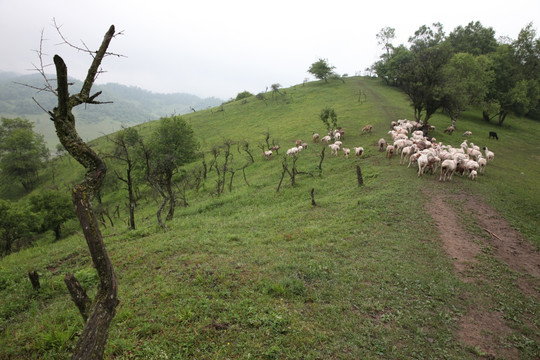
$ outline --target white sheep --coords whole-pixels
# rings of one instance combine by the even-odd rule
[[[338,146],[340,148],[341,148],[342,142],[338,140],[339,141],[335,141],[334,144]]]
[[[322,138],[321,139],[322,142],[329,143],[331,140],[332,139],[330,135],[327,135]]]
[[[418,169],[418,175],[419,177],[424,173],[425,169],[428,165],[429,161],[428,160],[428,156],[425,154],[421,154],[419,158],[417,159]]]
[[[359,157],[363,155],[364,149],[363,147],[354,147],[355,153],[356,156]]]
[[[412,146],[407,146],[402,149],[401,155],[401,159],[400,164],[403,164],[404,160],[405,160],[414,152],[415,146],[416,145],[410,145]]]
[[[334,144],[330,144],[329,147],[330,147],[332,152],[330,153],[333,155],[337,156],[338,154],[338,152],[340,148],[338,145]]]
[[[382,139],[379,139],[378,143],[379,149],[380,152],[384,151],[384,147],[386,146],[386,140],[384,138],[380,138]]]
[[[477,172],[476,170],[472,170],[469,175],[468,177],[472,179],[470,180],[476,180],[477,178]]]
[[[286,154],[290,156],[291,155],[297,155],[299,151],[298,147],[294,147],[289,149],[288,149],[286,153]]]
[[[490,152],[487,147],[484,147],[483,149],[485,152],[486,157],[487,161],[491,161],[494,160],[494,154],[491,150]]]
[[[470,131],[465,131],[463,135],[464,136],[471,136],[472,134],[472,132]]]
[[[320,135],[318,133],[314,133],[313,136],[313,142],[318,142]]]
[[[487,160],[485,158],[481,157],[479,157],[477,161],[479,168],[478,173],[482,173],[483,174],[485,170],[487,164]]]
[[[387,145],[386,150],[386,158],[387,156],[390,160],[391,158],[394,153],[395,149],[393,145]]]
[[[263,156],[267,159],[269,159],[272,155],[272,151],[270,150],[266,151],[264,151]]]
[[[440,181],[446,181],[446,179],[451,180],[452,176],[454,173],[457,167],[457,160],[453,159],[447,159],[442,162],[441,167],[441,174],[439,180]]]
[[[350,153],[350,148],[344,148],[342,149],[346,158],[348,158]]]

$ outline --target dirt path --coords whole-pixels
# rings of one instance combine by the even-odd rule
[[[427,201],[424,208],[431,215],[438,230],[444,249],[452,259],[456,271],[464,282],[474,282],[480,280],[473,272],[479,261],[477,255],[486,247],[491,249],[493,255],[500,261],[506,264],[512,270],[519,274],[516,281],[519,288],[526,296],[540,299],[540,294],[538,290],[540,282],[540,255],[531,244],[523,240],[522,236],[495,210],[483,202],[482,197],[465,194],[445,194],[438,191],[426,193]],[[502,339],[512,334],[512,330],[502,318],[501,313],[483,309],[475,305],[459,321],[460,328],[458,336],[465,345],[478,349],[489,358],[497,358],[518,359],[520,355],[518,349],[506,345],[497,339]],[[489,240],[485,236],[475,235],[473,231],[467,229],[471,224],[475,224],[489,235]]]

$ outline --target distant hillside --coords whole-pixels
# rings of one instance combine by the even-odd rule
[[[166,94],[153,93],[140,88],[111,83],[103,85],[94,85],[93,92],[102,91],[99,101],[113,103],[86,107],[74,110],[80,134],[84,139],[89,140],[117,130],[123,125],[131,126],[172,114],[184,114],[194,110],[198,111],[219,105],[224,101],[213,97],[204,99],[194,95],[182,93]],[[17,117],[26,118],[36,123],[36,130],[44,135],[48,144],[52,149],[58,143],[52,123],[45,112],[34,102],[32,98],[36,99],[42,107],[48,110],[53,108],[56,104],[56,97],[50,93],[37,90],[31,87],[39,88],[43,86],[43,78],[38,74],[26,75],[4,72],[0,72],[0,117]],[[82,85],[81,81],[72,78],[71,92],[78,91]],[[54,79],[54,75],[49,78]]]

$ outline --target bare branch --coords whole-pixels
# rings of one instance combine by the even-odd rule
[[[80,47],[75,45],[67,40],[64,36],[61,31],[61,25],[58,25],[55,18],[53,18],[54,25],[59,35],[63,41],[62,45],[63,44],[65,44],[79,51],[85,52],[91,55],[94,59],[95,55],[97,55],[98,51],[94,51],[90,50],[88,46],[83,42],[85,41],[81,41],[84,47]],[[104,55],[106,56],[127,57],[124,55],[118,54],[110,52],[105,52]],[[123,30],[115,34],[114,32],[111,37],[117,37],[115,36],[123,35]]]

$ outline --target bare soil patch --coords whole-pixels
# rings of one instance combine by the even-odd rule
[[[452,259],[456,271],[464,282],[474,282],[478,275],[468,275],[468,271],[474,268],[478,261],[477,256],[483,246],[489,246],[498,260],[506,264],[512,270],[522,275],[516,282],[521,291],[527,296],[540,298],[540,293],[536,290],[540,283],[540,255],[531,244],[524,239],[499,213],[484,202],[480,196],[465,194],[446,194],[438,191],[425,194],[428,199],[425,205],[426,210],[432,217],[442,240],[442,246]],[[512,333],[511,329],[504,321],[499,313],[476,307],[468,308],[468,313],[459,320],[460,329],[458,335],[462,342],[468,346],[479,350],[490,358],[496,358],[519,359],[519,351],[515,348],[505,345],[503,339]],[[470,218],[484,231],[489,235],[489,240],[468,231],[462,221],[464,216]]]

